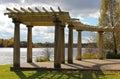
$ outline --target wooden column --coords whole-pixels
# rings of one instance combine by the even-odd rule
[[[60,30],[61,22],[59,19],[57,19],[54,21],[55,25],[55,37],[54,50],[54,68],[61,68],[60,54],[60,42],[61,44],[60,37],[60,32],[61,28]]]
[[[81,35],[81,31],[78,30],[78,42],[77,53],[76,60],[80,60],[81,62],[82,58],[82,48]]]
[[[103,49],[103,33],[104,32],[100,31],[98,33],[98,45],[99,55],[99,59],[103,59],[104,58]]]
[[[60,37],[61,43],[60,42],[61,46],[60,44],[61,49],[61,63],[64,64],[65,62],[65,45],[64,32],[64,27],[66,26],[61,26],[61,33],[60,31],[61,35],[60,34],[61,39]]]
[[[30,63],[32,62],[32,27],[34,26],[27,26],[28,28],[28,32],[27,43],[28,41],[27,46],[27,62]]]
[[[14,32],[14,47],[13,60],[13,67],[20,67],[20,22],[18,21],[13,21],[14,25],[15,23]]]
[[[72,26],[68,26],[69,30],[68,45],[68,63],[72,64],[73,62],[73,26],[71,25]]]

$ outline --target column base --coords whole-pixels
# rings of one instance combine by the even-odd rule
[[[10,67],[10,71],[20,71],[20,67]]]
[[[16,64],[16,66],[14,63],[13,67],[15,68],[19,68],[20,66],[20,64]]]
[[[27,63],[32,63],[32,60],[28,60],[30,61],[27,61]]]
[[[63,64],[65,64],[65,61],[60,62]]]
[[[73,64],[73,61],[72,60],[68,60],[69,65],[70,64]]]
[[[100,58],[98,59],[103,60],[105,58]]]
[[[75,60],[82,61],[82,59],[81,59],[77,59]]]
[[[54,64],[54,68],[61,68],[61,65],[57,63],[58,64]]]

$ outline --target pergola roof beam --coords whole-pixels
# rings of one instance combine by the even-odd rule
[[[51,6],[50,8],[53,13],[55,13],[55,12]]]
[[[46,12],[48,12],[43,6],[42,9]]]
[[[62,12],[59,6],[58,8],[59,12]]]
[[[115,29],[113,28],[107,27],[103,27],[93,26],[87,25],[77,22],[73,22],[74,28],[74,29],[78,30],[89,31],[98,31],[111,32],[115,31]]]
[[[21,11],[15,8],[14,9],[14,10],[20,13],[23,13]]]
[[[56,17],[60,18],[58,19],[62,21],[62,24],[64,24],[68,22],[69,22],[70,18],[69,13],[67,12],[61,12],[53,10],[53,8],[51,8],[51,11],[48,11],[46,7],[46,10],[43,6],[42,10],[43,8],[43,11],[36,7],[35,6],[35,10],[30,7],[30,8],[19,7],[21,8],[19,9],[13,8],[13,11],[12,9],[8,9],[8,12],[4,14],[9,16],[9,18],[13,18],[11,19],[17,20],[21,22],[26,25],[42,26],[44,25],[47,26],[54,26],[55,25],[53,21],[57,18]],[[34,12],[34,13],[31,12],[35,11]]]
[[[80,20],[76,18],[72,18],[71,17],[70,22],[76,22]]]
[[[39,12],[41,12],[36,6],[35,9],[36,10]]]
[[[25,12],[29,12],[28,11],[21,7],[21,10]]]
[[[16,13],[16,12],[8,8],[5,9],[12,13]]]
[[[35,12],[29,7],[28,6],[28,10],[32,12]]]

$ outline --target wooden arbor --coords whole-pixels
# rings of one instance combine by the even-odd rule
[[[114,27],[106,27],[94,26],[86,25],[79,22],[73,22],[74,28],[75,29],[78,31],[78,50],[76,58],[78,60],[82,60],[82,59],[81,55],[82,57],[81,52],[81,48],[82,48],[81,44],[82,46],[81,41],[81,32],[84,31],[94,31],[98,32],[98,45],[99,55],[99,59],[103,59],[104,58],[103,47],[103,33],[106,32],[115,32],[116,31]]]
[[[58,6],[58,11],[55,12],[52,8],[52,7],[50,8],[51,12],[47,11],[44,7],[42,9],[44,10],[42,11],[36,7],[35,6],[35,10],[34,10],[30,8],[27,9],[29,10],[27,10],[23,8],[22,8],[19,10],[15,8],[13,10],[8,8],[7,9],[8,12],[4,14],[7,15],[8,15],[9,18],[12,18],[14,25],[15,23],[14,40],[14,48],[13,63],[13,67],[20,67],[20,23],[25,24],[27,26],[28,30],[28,37],[27,54],[27,62],[31,63],[32,61],[32,27],[35,26],[55,26],[55,39],[54,60],[54,66],[55,68],[59,68],[61,67],[60,63],[64,63],[65,62],[64,59],[65,61],[64,54],[64,29],[65,25],[70,19],[69,13],[67,12],[63,12]]]
[[[81,60],[81,47],[82,49],[81,42],[81,31],[97,31],[99,35],[99,58],[102,59],[103,59],[103,32],[113,32],[114,30],[114,28],[107,28],[95,27],[87,25],[85,25],[81,23],[76,21],[76,19],[71,19],[68,12],[63,12],[58,6],[58,11],[55,11],[51,8],[50,7],[51,12],[46,10],[44,7],[42,9],[44,10],[42,11],[36,7],[35,6],[35,10],[28,8],[28,10],[22,8],[19,10],[15,8],[12,10],[8,8],[7,9],[8,12],[4,14],[7,15],[10,19],[11,17],[15,26],[14,30],[14,48],[13,63],[13,67],[20,67],[20,23],[25,24],[27,26],[28,30],[28,37],[27,54],[27,62],[30,63],[32,62],[32,27],[35,26],[55,26],[55,35],[54,52],[54,67],[57,68],[61,68],[61,63],[65,63],[64,48],[64,28],[67,22],[69,30],[68,47],[68,63],[72,64],[73,62],[73,29],[77,30],[78,32],[78,50],[77,59],[80,60]]]

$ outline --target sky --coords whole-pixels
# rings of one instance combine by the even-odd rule
[[[33,7],[38,7],[41,11],[43,6],[44,7],[49,11],[51,6],[54,10],[59,11],[57,10],[58,6],[61,8],[62,11],[70,12],[69,13],[72,18],[76,18],[80,19],[79,21],[85,24],[93,25],[97,26],[99,17],[100,15],[100,5],[101,0],[0,0],[0,38],[9,39],[12,37],[14,37],[14,24],[13,24],[11,19],[4,15],[5,12],[7,12],[6,9],[7,7],[11,9],[15,8],[20,9],[20,7],[23,7],[27,9],[28,7],[35,8]],[[54,27],[33,27],[33,42],[49,42],[53,43],[54,41]],[[27,41],[27,27],[25,25],[21,24],[20,27],[20,40],[23,41]],[[90,37],[93,36],[94,36],[95,32],[84,32],[83,30],[82,35],[82,41],[83,43],[87,43],[88,42]],[[65,31],[65,41],[67,44],[68,40],[68,29],[66,26]],[[76,43],[77,43],[77,32],[75,29],[73,35],[74,37],[73,42]]]

